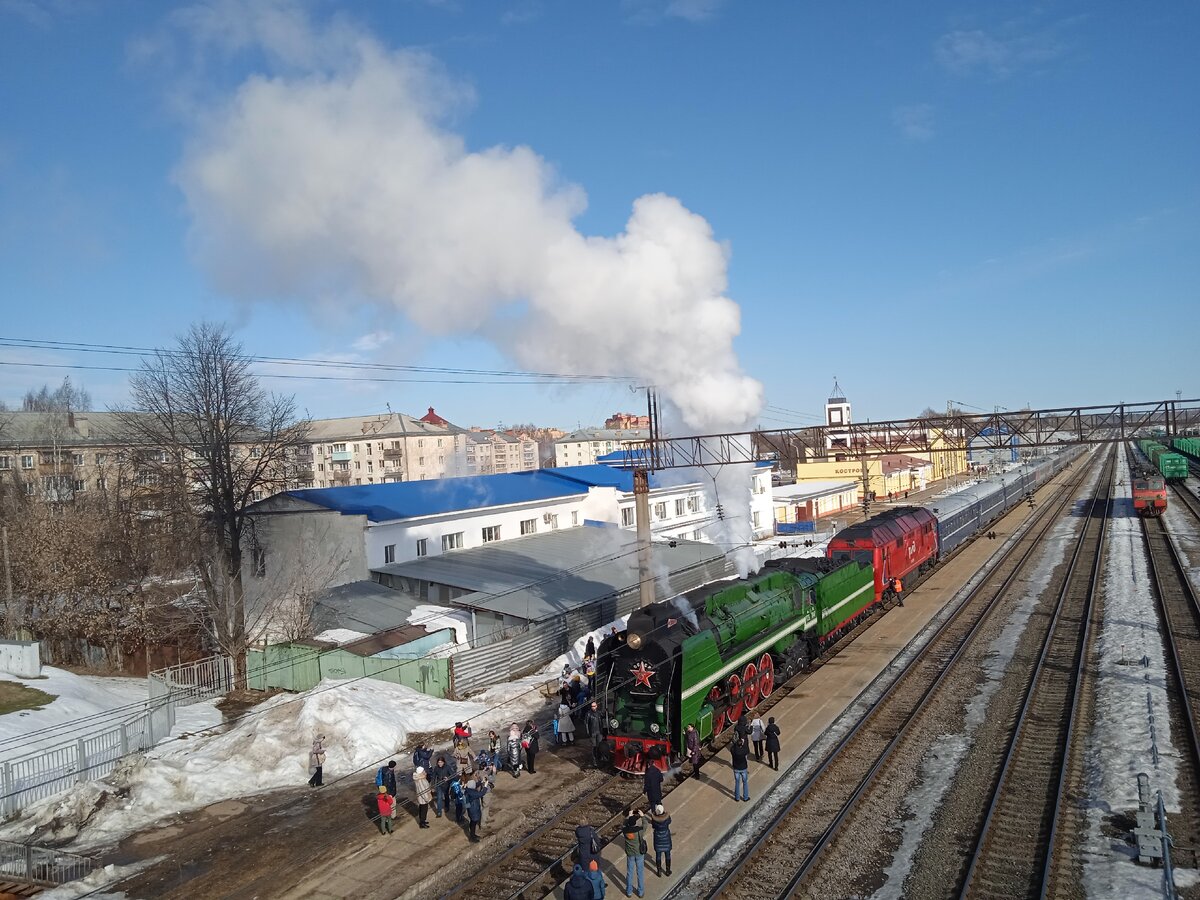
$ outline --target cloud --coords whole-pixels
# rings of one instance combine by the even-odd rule
[[[392,341],[394,336],[392,332],[384,330],[377,330],[365,334],[361,336],[353,342],[352,346],[357,351],[368,354],[372,353]]]
[[[1060,31],[1070,23],[1066,22],[1026,31],[1026,23],[1013,21],[989,31],[983,29],[955,30],[942,35],[935,44],[935,57],[941,65],[951,72],[966,75],[978,72],[986,73],[998,78],[1005,78],[1017,72],[1057,58],[1065,52],[1066,44],[1059,36]]]
[[[0,0],[0,16],[12,16],[23,20],[28,24],[41,28],[46,28],[63,19],[94,11],[96,7],[95,0]]]
[[[191,217],[190,241],[195,256],[221,291],[243,299],[286,298],[318,305],[332,298],[367,299],[435,335],[482,335],[523,366],[543,371],[630,376],[657,386],[688,428],[707,432],[738,429],[752,422],[762,404],[762,385],[743,373],[732,344],[740,330],[740,308],[726,296],[727,252],[707,221],[664,193],[637,197],[625,227],[616,235],[583,235],[573,223],[586,207],[586,194],[527,145],[470,148],[446,123],[469,92],[425,54],[390,49],[340,18],[318,28],[301,10],[281,3],[237,5],[225,0],[176,21],[217,52],[256,47],[269,64],[190,120],[185,153],[175,174]]]
[[[653,24],[667,18],[679,18],[695,23],[702,23],[714,18],[726,0],[622,0],[622,7],[629,21],[640,24]]]
[[[905,105],[895,107],[892,112],[892,120],[906,140],[916,142],[928,141],[934,137],[934,109],[930,104],[924,103]]]

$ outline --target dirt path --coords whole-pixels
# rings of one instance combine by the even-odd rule
[[[464,827],[455,824],[452,817],[435,818],[431,809],[429,830],[418,829],[410,779],[401,783],[402,806],[392,836],[381,835],[369,817],[374,808],[374,778],[366,772],[316,789],[301,787],[243,799],[224,801],[148,829],[124,841],[104,862],[122,864],[162,855],[164,859],[118,886],[132,897],[196,898],[396,898],[407,891],[413,896],[428,896],[479,869],[563,805],[605,776],[585,768],[590,748],[580,744],[539,753],[536,774],[499,774],[478,844],[470,844]]]

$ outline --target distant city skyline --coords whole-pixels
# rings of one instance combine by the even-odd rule
[[[280,0],[162,5],[145,0],[0,2],[0,264],[5,272],[3,338],[160,348],[200,318],[229,322],[252,355],[452,369],[458,374],[376,372],[417,381],[363,381],[364,370],[262,364],[261,372],[348,380],[268,379],[314,418],[434,408],[455,424],[490,428],[522,421],[565,429],[601,425],[613,412],[643,413],[639,384],[655,381],[696,421],[731,422],[746,414],[764,428],[813,424],[837,376],[860,421],[908,417],[953,402],[975,409],[1087,405],[1200,396],[1195,364],[1200,274],[1200,130],[1184,110],[1197,108],[1200,68],[1190,42],[1200,21],[1195,5],[1147,9],[1114,2],[1008,9],[982,3],[856,8],[645,0],[567,7],[537,1],[492,5],[369,2],[346,7]],[[0,343],[0,398],[13,406],[25,391],[70,376],[104,409],[126,400],[125,373],[137,356]],[[461,369],[632,377],[553,385],[464,383]]]

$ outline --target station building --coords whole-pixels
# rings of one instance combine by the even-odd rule
[[[776,527],[818,520],[835,516],[840,513],[857,510],[859,502],[859,482],[844,480],[827,481],[811,481],[774,487],[772,491]]]

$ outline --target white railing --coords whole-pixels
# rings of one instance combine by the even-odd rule
[[[129,755],[147,750],[169,735],[174,727],[176,709],[227,693],[233,685],[233,663],[229,657],[212,657],[195,663],[180,665],[150,673],[148,680],[149,699],[116,725],[109,723],[87,735],[50,748],[0,762],[0,818],[9,818],[35,802],[52,796],[85,781],[102,778],[111,773],[121,759]]]
[[[94,867],[94,861],[90,858],[60,850],[0,840],[0,879],[12,879],[44,886],[54,886],[81,879],[90,874]]]

